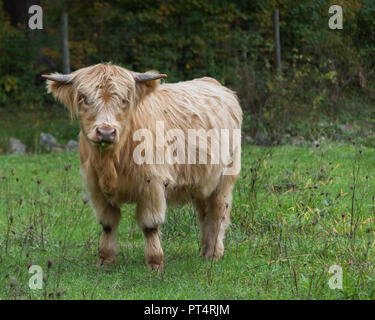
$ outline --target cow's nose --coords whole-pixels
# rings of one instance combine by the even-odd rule
[[[110,143],[114,142],[116,135],[116,130],[112,128],[106,127],[101,127],[103,128],[98,128],[96,129],[97,135],[99,142],[105,142]]]

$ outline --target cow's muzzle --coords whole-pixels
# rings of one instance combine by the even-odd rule
[[[116,138],[116,129],[108,127],[100,127],[96,129],[96,133],[97,139],[99,143],[106,143],[110,144],[114,142]]]

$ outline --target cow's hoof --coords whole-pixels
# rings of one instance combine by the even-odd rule
[[[113,266],[114,266],[116,262],[116,258],[115,257],[109,258],[100,257],[98,264],[98,267]]]
[[[205,259],[212,260],[212,259],[219,260],[223,257],[224,253],[224,247],[221,241],[216,241],[218,242],[214,244],[216,245],[207,245],[203,244],[202,247],[202,251],[201,249],[200,255],[204,257]]]
[[[202,256],[206,259],[209,260],[216,259],[214,260],[219,260],[223,257],[224,251],[225,250],[216,250],[215,252],[212,250],[208,250],[206,251],[202,251],[200,252],[200,256]]]
[[[150,254],[146,256],[146,263],[149,270],[159,271],[163,269],[164,265],[163,260],[164,262],[164,256],[162,251],[154,254]]]
[[[148,269],[151,271],[162,271],[164,269],[164,265],[163,263],[159,264],[151,263],[152,264],[147,264]]]

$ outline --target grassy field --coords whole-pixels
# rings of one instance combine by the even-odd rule
[[[86,203],[80,177],[77,154],[48,154],[25,156],[12,155],[0,156],[0,299],[375,299],[375,202],[375,149],[346,144],[326,144],[316,147],[298,147],[288,146],[269,148],[246,146],[243,151],[243,170],[235,188],[232,222],[225,241],[226,249],[224,257],[221,261],[204,261],[199,255],[199,229],[191,206],[169,209],[166,223],[162,230],[162,242],[166,260],[164,272],[149,272],[145,266],[143,248],[143,237],[134,220],[134,206],[122,207],[123,216],[119,231],[119,254],[116,267],[96,268],[101,227],[94,218],[90,205]],[[31,290],[28,285],[31,276],[28,272],[29,265],[39,265],[43,268],[45,284],[42,290]],[[341,266],[343,271],[343,289],[331,290],[327,284],[332,275],[327,272],[333,264]]]

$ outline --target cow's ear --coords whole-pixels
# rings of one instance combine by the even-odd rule
[[[155,89],[160,83],[160,79],[165,78],[168,76],[165,74],[159,74],[158,72],[154,71],[149,71],[145,73],[141,73],[133,72],[133,76],[136,83],[143,93],[147,93]]]
[[[64,104],[70,111],[73,116],[75,112],[74,102],[75,100],[74,96],[73,83],[73,76],[70,74],[66,75],[57,73],[54,73],[49,75],[42,75],[43,78],[47,79],[46,85],[48,93],[52,93],[52,94],[56,99]]]

